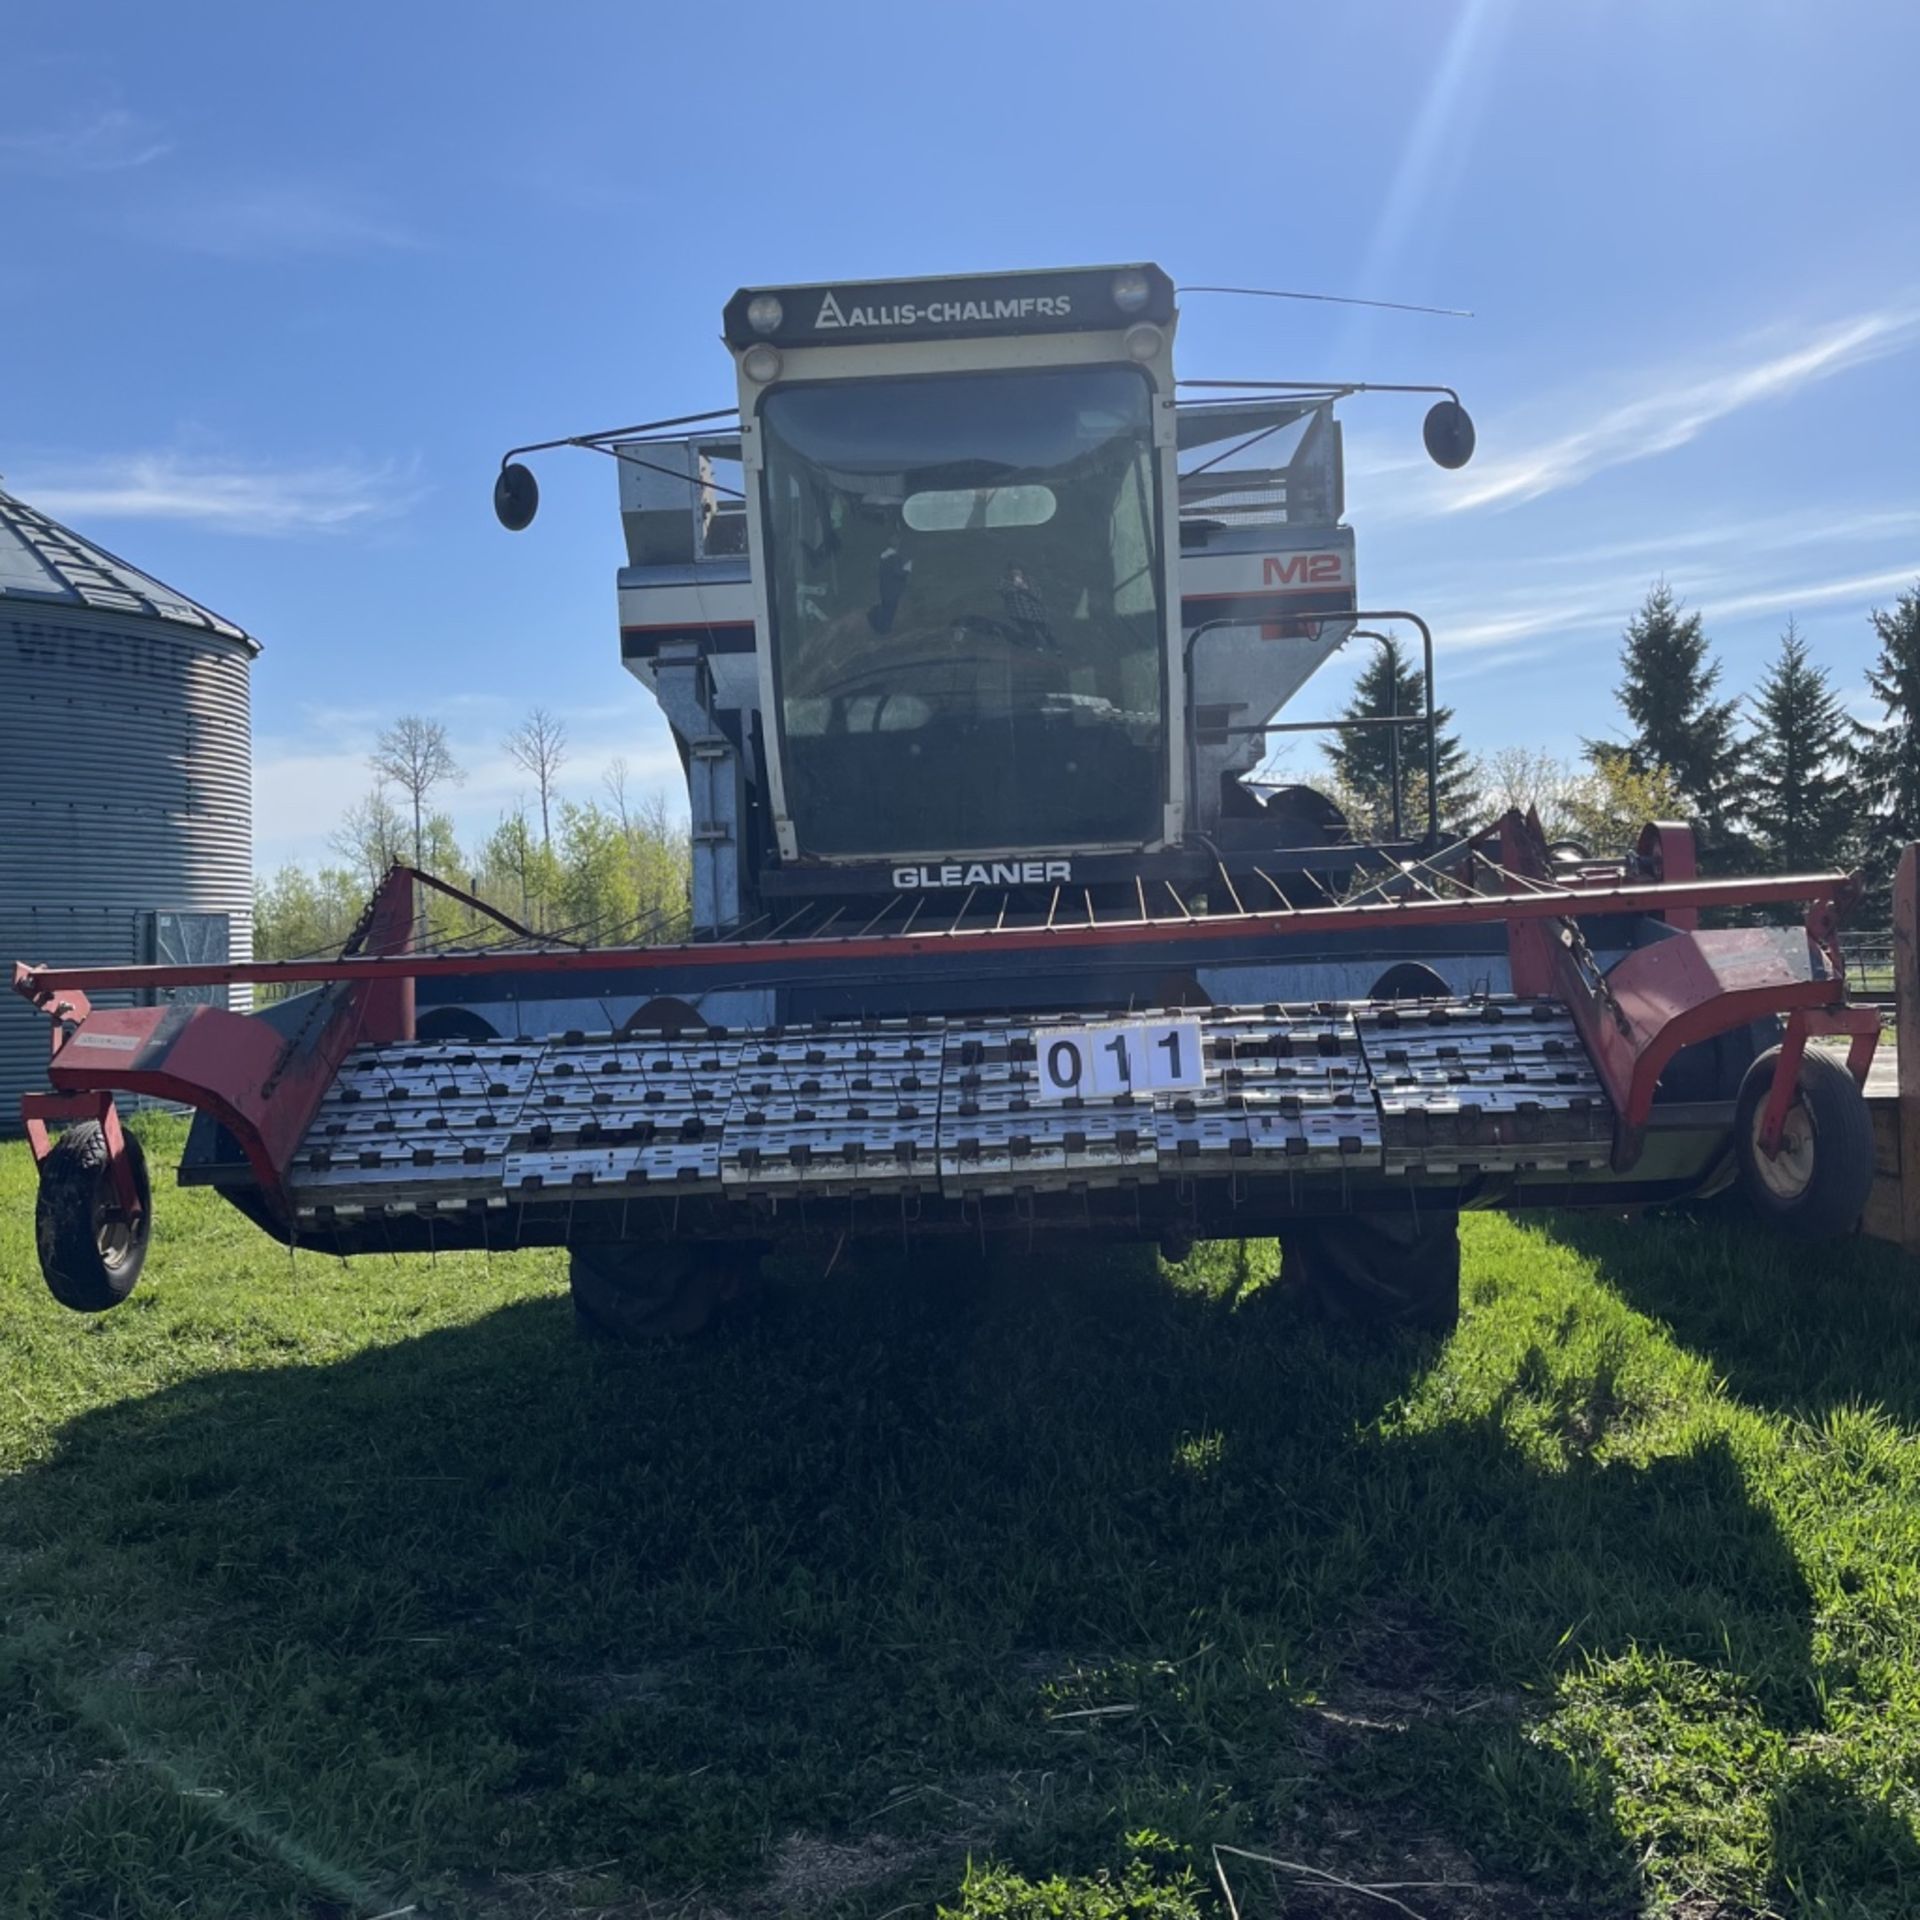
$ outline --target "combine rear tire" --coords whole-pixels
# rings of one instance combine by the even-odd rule
[[[688,1337],[704,1329],[719,1310],[746,1291],[754,1276],[758,1254],[730,1247],[657,1246],[617,1243],[574,1247],[570,1255],[570,1281],[577,1322],[583,1332],[633,1343]]]
[[[1375,1328],[1401,1328],[1446,1333],[1458,1325],[1460,1292],[1458,1214],[1450,1210],[1407,1210],[1305,1221],[1284,1239],[1284,1283],[1300,1289],[1312,1305],[1329,1319]]]
[[[1753,1062],[1743,1078],[1736,1107],[1735,1144],[1743,1186],[1756,1213],[1783,1231],[1806,1240],[1838,1237],[1854,1231],[1866,1204],[1874,1175],[1874,1151],[1871,1120],[1864,1097],[1841,1061],[1810,1047],[1802,1055],[1794,1100],[1786,1115],[1779,1153],[1769,1160],[1758,1143],[1761,1123],[1781,1049],[1775,1046]]]
[[[107,1142],[100,1123],[86,1120],[71,1127],[57,1140],[41,1167],[36,1210],[36,1241],[41,1268],[49,1290],[62,1305],[79,1313],[99,1313],[118,1305],[133,1291],[144,1262],[151,1233],[152,1211],[149,1178],[139,1141],[125,1135],[125,1151],[140,1205],[139,1215],[130,1221],[120,1208],[109,1168]]]

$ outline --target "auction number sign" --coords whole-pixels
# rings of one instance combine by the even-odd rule
[[[1204,1061],[1200,1024],[1192,1019],[1131,1019],[1094,1024],[1037,1028],[1034,1033],[1038,1059],[1038,1097],[1043,1100],[1108,1097],[1164,1091],[1200,1091],[1204,1085]]]

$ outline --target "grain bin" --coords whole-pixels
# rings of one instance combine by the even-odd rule
[[[250,664],[260,647],[242,630],[0,490],[0,967],[18,960],[100,963],[251,957],[252,926]],[[45,1084],[46,1025],[31,1008],[7,995],[0,1007],[0,1133],[18,1131],[18,1094]],[[244,1009],[247,989],[208,989],[194,995]]]

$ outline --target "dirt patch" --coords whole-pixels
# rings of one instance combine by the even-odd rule
[[[1417,1721],[1469,1715],[1511,1719],[1523,1712],[1523,1696],[1507,1689],[1462,1687],[1453,1680],[1444,1633],[1438,1622],[1412,1607],[1378,1608],[1356,1625],[1318,1701],[1301,1707],[1309,1747],[1317,1730],[1324,1739],[1404,1732]]]
[[[1295,1864],[1284,1868],[1228,1856],[1223,1861],[1243,1913],[1292,1920],[1366,1914],[1373,1920],[1399,1912],[1379,1896],[1389,1896],[1423,1920],[1592,1920],[1589,1909],[1485,1876],[1469,1853],[1450,1840],[1374,1805],[1349,1804],[1315,1795],[1310,1810],[1282,1827],[1270,1844],[1251,1843],[1249,1850]],[[1413,1605],[1376,1607],[1353,1626],[1316,1701],[1301,1703],[1295,1725],[1295,1751],[1318,1773],[1361,1744],[1404,1735],[1421,1722],[1477,1717],[1515,1719],[1525,1712],[1524,1696],[1506,1690],[1461,1686],[1442,1623]]]
[[[880,1835],[870,1835],[857,1842],[839,1843],[795,1832],[788,1835],[776,1851],[767,1880],[743,1909],[749,1913],[773,1915],[817,1910],[893,1878],[933,1858],[933,1848],[904,1844]]]
[[[1341,1673],[1357,1685],[1381,1691],[1422,1692],[1443,1683],[1448,1676],[1449,1660],[1444,1627],[1432,1615],[1412,1604],[1377,1605],[1354,1624],[1338,1663]]]
[[[1470,1855],[1436,1834],[1401,1833],[1382,1846],[1380,1809],[1323,1807],[1313,1836],[1246,1850],[1292,1864],[1278,1865],[1230,1854],[1221,1859],[1240,1911],[1249,1920],[1341,1920],[1349,1914],[1373,1919],[1410,1912],[1420,1920],[1595,1920],[1591,1908],[1542,1896],[1509,1882],[1481,1877]]]
[[[675,1899],[658,1898],[644,1893],[615,1894],[608,1877],[617,1863],[611,1862],[579,1868],[562,1868],[518,1874],[476,1874],[456,1876],[460,1891],[472,1912],[489,1920],[618,1920],[732,1920],[730,1913],[695,1894]]]

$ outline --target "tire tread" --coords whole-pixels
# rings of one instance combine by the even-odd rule
[[[36,1245],[43,1276],[52,1296],[70,1310],[89,1314],[107,1311],[123,1302],[133,1290],[143,1267],[151,1230],[152,1210],[150,1184],[143,1151],[136,1136],[125,1135],[125,1148],[143,1211],[127,1260],[110,1267],[101,1254],[94,1235],[93,1206],[98,1184],[107,1176],[108,1152],[104,1131],[98,1121],[82,1121],[70,1127],[58,1138],[41,1167],[35,1214]]]

